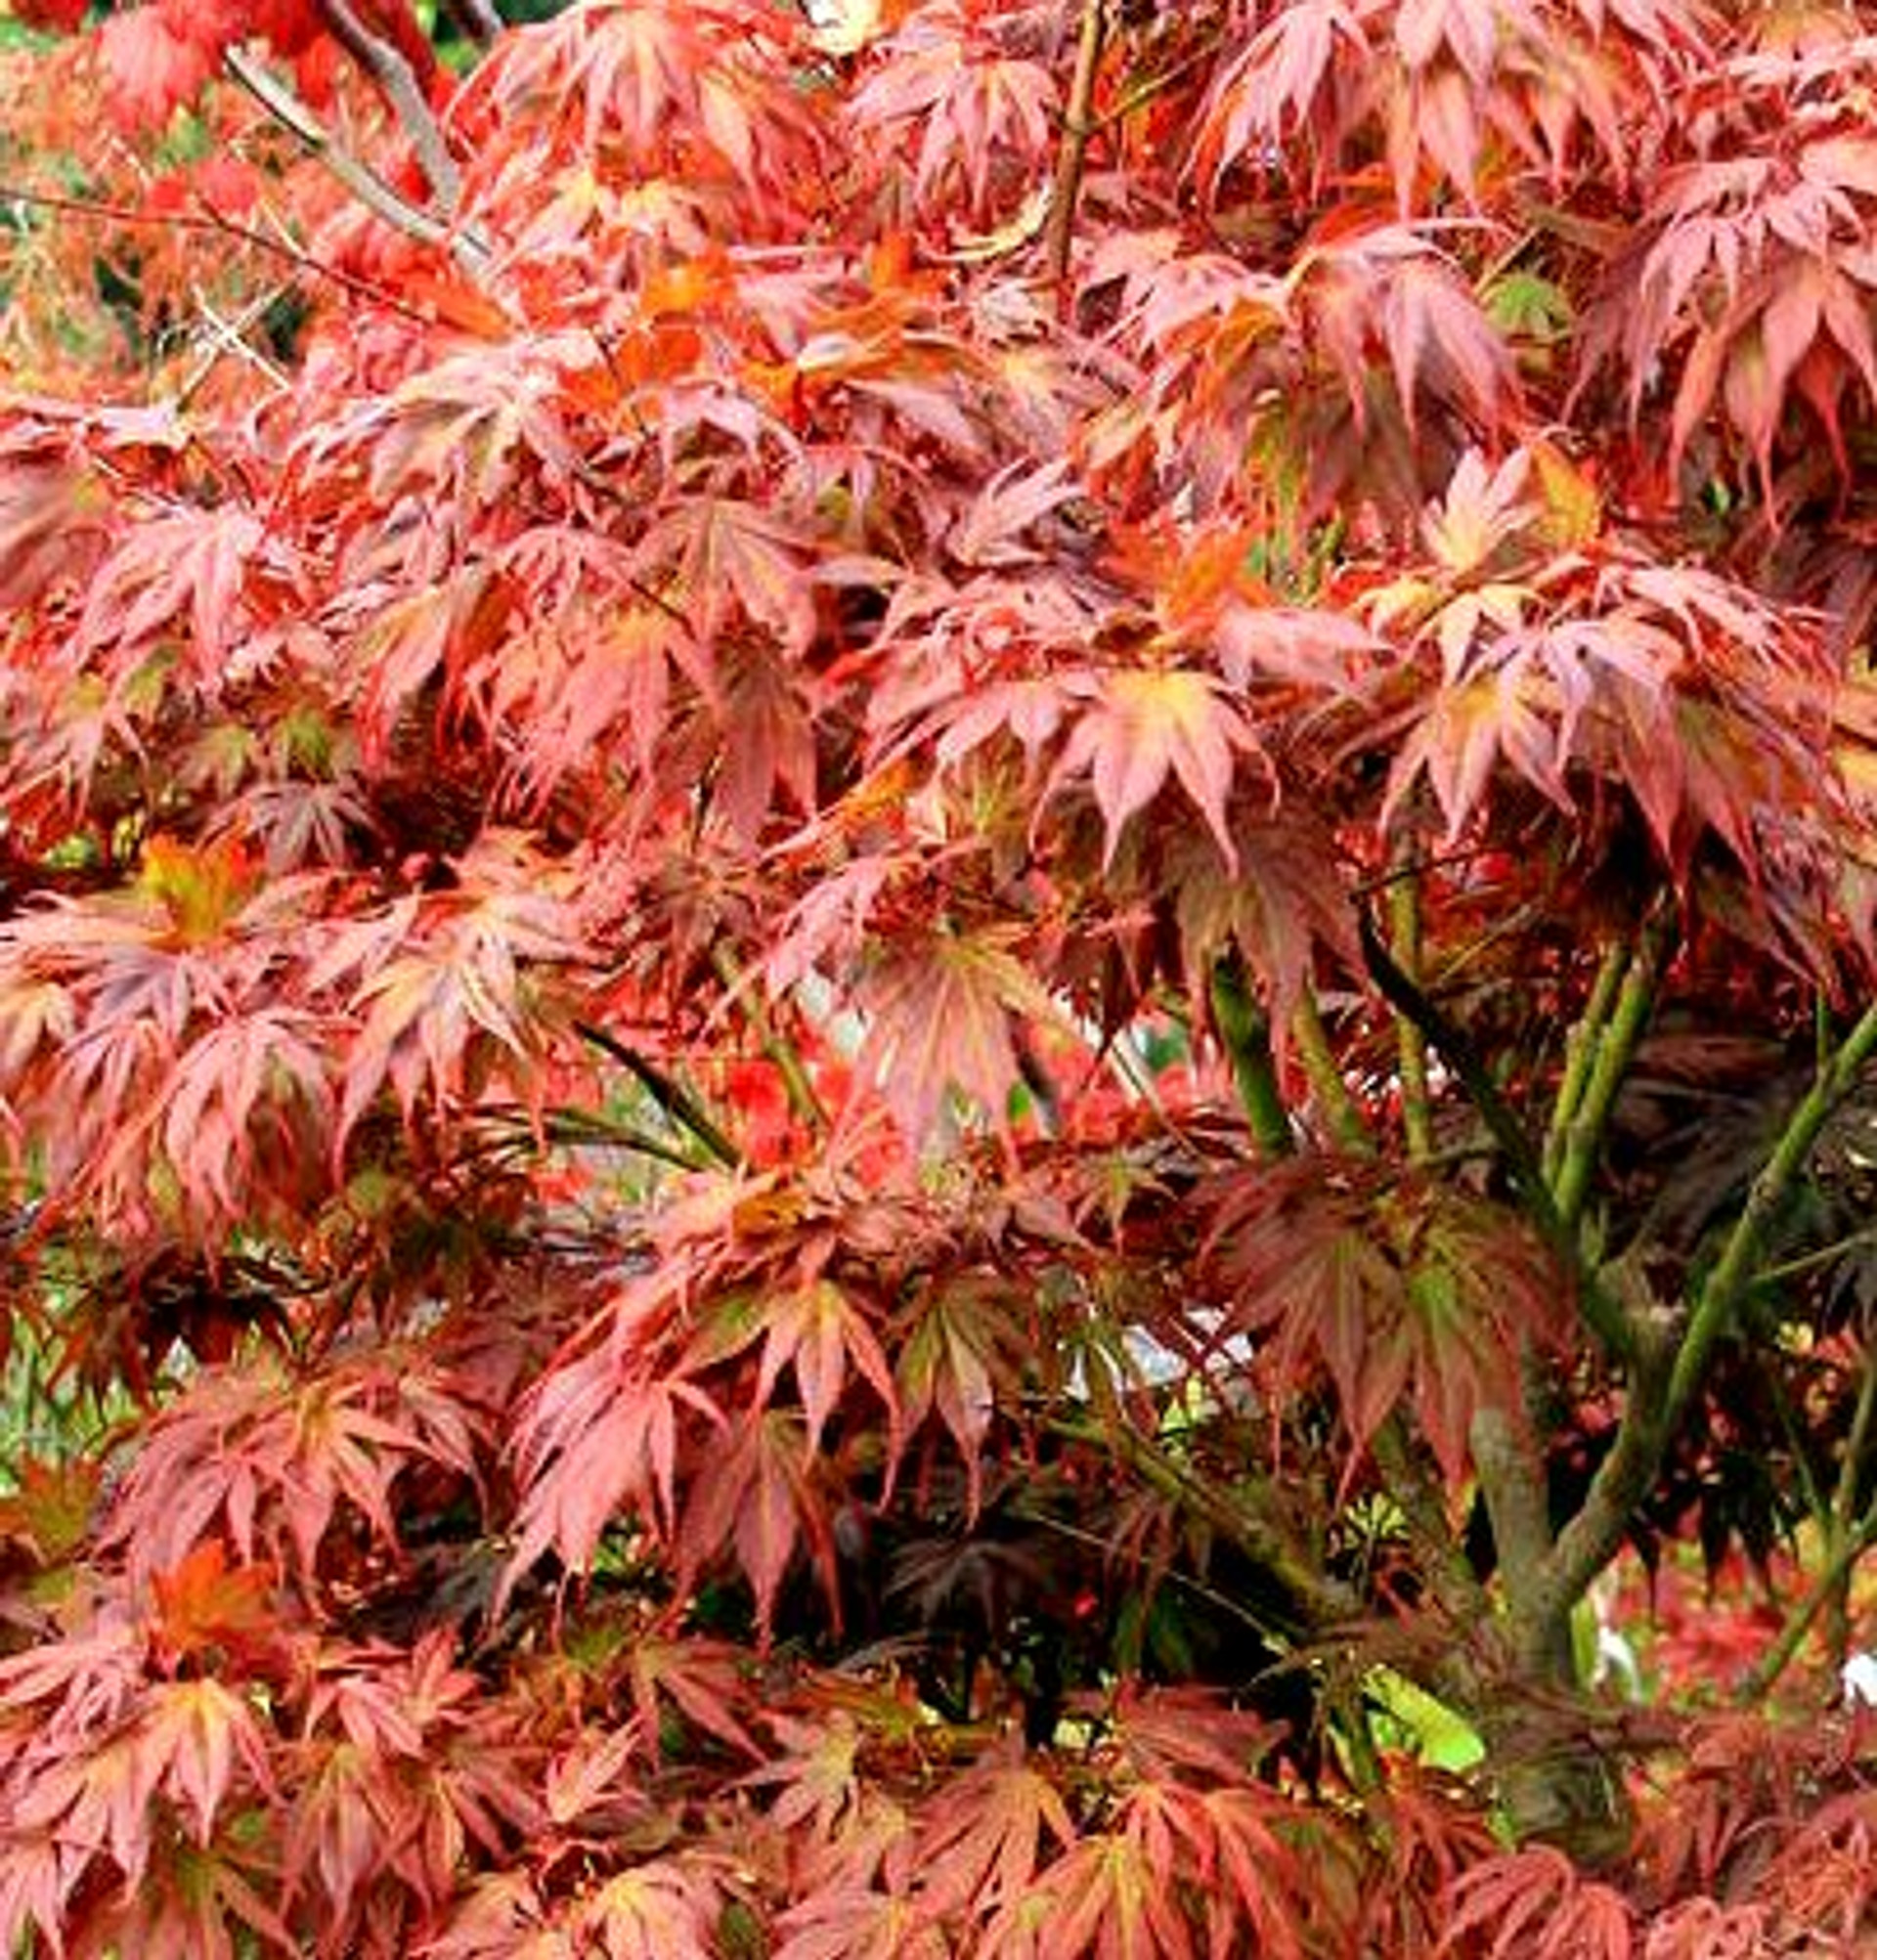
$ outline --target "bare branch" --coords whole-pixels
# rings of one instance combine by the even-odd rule
[[[486,49],[503,29],[503,23],[490,0],[444,0],[443,10],[465,36]]]
[[[460,200],[460,178],[412,65],[398,48],[364,24],[347,0],[316,0],[317,11],[333,36],[372,79],[391,106],[412,142],[434,198],[446,214],[454,215]]]
[[[339,146],[330,132],[295,93],[242,49],[230,47],[223,58],[230,73],[353,194],[378,217],[406,235],[427,243],[447,246],[468,273],[480,272],[490,255],[486,241],[456,229],[448,220],[415,205]]]

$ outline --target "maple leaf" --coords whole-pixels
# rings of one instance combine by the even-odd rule
[[[155,1639],[173,1662],[186,1662],[212,1650],[251,1651],[269,1643],[281,1625],[273,1604],[274,1577],[265,1567],[254,1565],[228,1566],[224,1545],[212,1539],[201,1542],[173,1569],[151,1574]]]
[[[964,1911],[981,1920],[1024,1898],[1035,1883],[1049,1837],[1062,1849],[1075,1844],[1078,1834],[1061,1791],[1045,1772],[1026,1762],[1014,1742],[989,1751],[951,1783],[924,1813],[919,1843],[920,1905],[937,1919],[947,1920]]]
[[[1207,675],[1184,669],[1123,671],[1105,677],[1095,703],[1078,719],[1049,779],[1052,793],[1086,771],[1106,826],[1105,869],[1112,863],[1123,827],[1154,801],[1171,774],[1200,813],[1229,867],[1237,869],[1238,850],[1226,813],[1240,754],[1252,757],[1275,792],[1275,779],[1256,733]]]
[[[564,483],[575,467],[576,452],[559,404],[566,393],[554,360],[567,352],[549,345],[492,352],[487,348],[432,366],[405,380],[380,408],[375,405],[357,429],[356,439],[369,455],[372,494],[388,502],[405,492],[435,486],[475,503],[492,504],[514,493],[522,464],[530,461],[548,484]]]
[[[698,1385],[677,1375],[653,1373],[642,1360],[602,1343],[551,1369],[532,1390],[518,1416],[514,1445],[522,1493],[516,1546],[498,1596],[497,1611],[518,1576],[551,1546],[571,1570],[588,1564],[608,1522],[625,1507],[635,1507],[649,1528],[674,1530],[680,1437],[700,1419],[717,1428],[725,1420],[711,1397]]]
[[[946,1960],[956,1950],[915,1902],[858,1885],[823,1888],[783,1914],[779,1923],[786,1936],[775,1960]]]
[[[722,766],[719,792],[726,819],[737,837],[752,846],[760,836],[781,788],[802,812],[810,813],[815,806],[816,755],[811,715],[785,665],[758,647],[741,651],[727,671],[718,673],[717,705],[721,726]]]
[[[1244,1173],[1221,1183],[1213,1246],[1239,1302],[1234,1325],[1270,1334],[1266,1364],[1276,1381],[1292,1382],[1312,1360],[1326,1368],[1358,1448],[1411,1392],[1423,1430],[1450,1479],[1465,1475],[1472,1416],[1478,1409],[1517,1407],[1514,1376],[1519,1340],[1555,1340],[1558,1281],[1541,1247],[1513,1217],[1496,1217],[1488,1207],[1454,1203],[1416,1223],[1406,1243],[1376,1229],[1379,1191],[1353,1166],[1301,1162]]]
[[[149,1627],[133,1615],[105,1603],[92,1617],[59,1638],[0,1659],[0,1705],[10,1710],[30,1710],[39,1723],[57,1733],[93,1734],[119,1729],[148,1677]]]
[[[867,975],[859,993],[869,1029],[855,1067],[860,1076],[884,1080],[891,1105],[908,1137],[927,1137],[952,1089],[974,1098],[998,1125],[1005,1120],[1010,1092],[1020,1079],[1013,1020],[1060,1028],[1063,1017],[1015,950],[1017,928],[938,933],[923,941],[900,939]]]
[[[1518,394],[1507,348],[1453,262],[1410,226],[1384,226],[1315,245],[1300,256],[1290,276],[1331,366],[1342,381],[1359,427],[1368,415],[1368,377],[1377,353],[1386,361],[1401,413],[1411,433],[1417,429],[1423,396],[1462,412],[1480,428],[1497,429],[1511,415]]]
[[[554,1922],[538,1887],[526,1873],[506,1871],[479,1876],[455,1903],[446,1926],[430,1938],[423,1949],[427,1960],[572,1960],[573,1944],[566,1928]]]
[[[677,501],[649,529],[638,549],[634,570],[637,577],[663,589],[669,584],[672,599],[685,610],[699,643],[709,644],[722,632],[733,600],[750,620],[772,631],[786,651],[799,654],[812,642],[816,627],[808,576],[814,545],[812,535],[784,516],[743,500],[705,496]]]
[[[721,1951],[715,1934],[723,1896],[709,1871],[674,1858],[665,1858],[634,1865],[606,1879],[584,1903],[577,1924],[607,1960],[713,1960]]]
[[[511,591],[486,566],[469,566],[439,582],[407,590],[375,611],[353,638],[356,671],[364,678],[358,694],[360,746],[368,765],[380,769],[387,761],[400,718],[423,699],[423,691],[442,672],[454,678],[489,652],[504,630],[512,609]]]
[[[135,1733],[136,1780],[141,1785],[140,1808],[147,1808],[150,1795],[160,1791],[195,1815],[197,1843],[208,1844],[238,1763],[263,1792],[273,1789],[273,1772],[256,1711],[230,1688],[208,1677],[157,1683],[151,1688]]]
[[[25,1548],[37,1564],[51,1567],[74,1551],[87,1534],[100,1493],[101,1478],[98,1466],[85,1459],[56,1459],[28,1454],[18,1459],[12,1467],[15,1489],[0,1500],[0,1536]]]
[[[104,1540],[126,1547],[134,1574],[177,1568],[212,1530],[220,1529],[241,1562],[252,1563],[259,1548],[286,1555],[304,1576],[317,1571],[321,1550],[342,1500],[386,1546],[399,1542],[389,1490],[402,1465],[413,1458],[431,1458],[463,1474],[474,1468],[459,1456],[467,1433],[425,1421],[420,1401],[401,1410],[402,1391],[395,1377],[368,1372],[293,1383],[267,1358],[246,1366],[202,1371],[162,1412],[117,1492]]]
[[[982,1452],[995,1413],[997,1388],[1012,1379],[1014,1359],[1025,1351],[1026,1342],[1007,1289],[990,1276],[966,1274],[934,1290],[919,1304],[902,1337],[897,1365],[899,1395],[907,1436],[914,1435],[929,1416],[935,1415],[955,1445],[966,1466],[970,1511],[975,1515],[982,1495]]]
[[[753,1590],[759,1637],[766,1644],[777,1595],[800,1542],[807,1543],[832,1602],[838,1598],[833,1570],[832,1527],[824,1500],[813,1479],[814,1451],[799,1419],[787,1411],[764,1410],[732,1420],[721,1443],[700,1466],[677,1537],[682,1580],[687,1586],[727,1544]]]
[[[625,157],[649,181],[680,159],[701,178],[711,178],[707,156],[728,171],[748,214],[772,210],[818,155],[823,132],[799,96],[790,60],[802,22],[754,0],[606,0],[565,13],[523,35],[506,36],[474,79],[466,110],[531,126],[545,119],[552,135],[569,139],[585,158],[606,152]]]
[[[1234,827],[1241,859],[1236,877],[1220,861],[1217,849],[1196,838],[1168,851],[1164,877],[1172,889],[1186,973],[1208,974],[1219,955],[1235,947],[1270,991],[1274,1026],[1282,1030],[1322,955],[1351,967],[1358,958],[1350,910],[1343,888],[1322,871],[1334,852],[1309,812],[1287,804],[1268,820],[1241,821]]]
[[[729,1645],[695,1637],[673,1641],[642,1634],[631,1642],[626,1671],[639,1728],[632,1741],[655,1762],[659,1760],[661,1731],[671,1709],[701,1732],[750,1757],[759,1759],[764,1754],[745,1723],[753,1689],[744,1654]]]
[[[736,1300],[735,1325],[726,1337],[706,1324],[699,1350],[720,1362],[762,1337],[763,1348],[753,1401],[758,1408],[770,1404],[784,1370],[791,1370],[808,1427],[809,1448],[816,1449],[830,1418],[843,1403],[850,1364],[874,1390],[887,1411],[893,1438],[889,1448],[890,1460],[898,1455],[899,1411],[891,1364],[859,1301],[833,1281],[818,1276],[795,1287],[767,1292],[753,1311]]]
[[[99,31],[100,58],[110,80],[109,98],[117,120],[129,134],[162,128],[178,108],[198,97],[219,66],[220,48],[199,30],[202,14],[186,0],[147,0],[106,19]]]
[[[80,459],[64,453],[64,446],[28,429],[11,437],[0,450],[0,604],[17,607],[38,599],[60,576],[88,572],[107,541],[109,507],[98,483]]]
[[[1447,1933],[1450,1940],[1476,1932],[1493,1934],[1495,1954],[1523,1949],[1544,1960],[1566,1960],[1566,1955],[1582,1955],[1587,1960],[1628,1960],[1634,1949],[1634,1916],[1628,1900],[1614,1889],[1585,1877],[1556,1849],[1534,1845],[1482,1861],[1456,1880],[1456,1907]]]
[[[745,1780],[753,1788],[781,1786],[770,1812],[777,1823],[789,1828],[808,1824],[811,1840],[832,1842],[857,1818],[860,1794],[858,1760],[863,1738],[859,1727],[848,1712],[838,1709],[828,1720],[810,1722],[785,1715],[772,1721],[786,1756],[749,1773]]]
[[[913,196],[933,205],[954,190],[963,190],[962,210],[980,226],[992,219],[1002,183],[992,184],[994,159],[1028,159],[1020,181],[1033,182],[1033,166],[1048,154],[1060,98],[1058,78],[1043,63],[1007,53],[998,44],[992,20],[955,0],[927,0],[895,32],[873,42],[869,73],[848,105],[854,137],[864,146],[892,140],[909,125],[920,133],[912,173]]]
[[[962,564],[973,569],[1035,562],[1048,554],[1023,542],[1024,534],[1058,509],[1085,494],[1069,473],[1066,462],[1060,460],[1035,468],[1011,464],[988,481],[947,535],[946,549]]]
[[[128,653],[140,652],[180,614],[188,620],[192,669],[198,678],[211,684],[219,678],[242,613],[239,601],[251,565],[262,556],[267,533],[259,518],[237,504],[166,517],[146,517],[134,525],[101,564],[89,586],[79,631],[81,643],[113,649],[120,664]],[[106,28],[136,18],[148,9],[138,9],[130,15],[114,17]]]

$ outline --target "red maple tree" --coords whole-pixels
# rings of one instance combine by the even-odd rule
[[[721,1956],[1743,1955],[1856,1949],[1877,1928],[1869,1738],[1834,1702],[1872,1538],[1877,691],[1873,678],[1877,15],[1641,1],[590,0],[508,32],[475,5],[438,51],[405,5],[39,5],[0,82],[27,110],[0,143],[0,1067],[10,1489],[0,1503],[0,1946],[45,1953]],[[1648,1698],[1591,1678],[1599,1632]]]

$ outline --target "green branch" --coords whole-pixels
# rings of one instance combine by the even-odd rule
[[[1585,1263],[1575,1236],[1560,1217],[1537,1149],[1469,1039],[1396,963],[1365,913],[1358,916],[1358,932],[1368,969],[1383,998],[1416,1025],[1448,1069],[1460,1081],[1499,1150],[1521,1205],[1577,1282],[1580,1311],[1606,1350],[1620,1357],[1629,1353],[1634,1334],[1622,1305]]]
[[[1660,911],[1643,927],[1634,955],[1625,954],[1614,1005],[1581,1047],[1589,1062],[1583,1082],[1559,1129],[1554,1114],[1553,1131],[1560,1142],[1552,1191],[1561,1228],[1574,1233],[1581,1222],[1611,1112],[1647,1025],[1661,976],[1673,943],[1674,928],[1668,912]],[[1617,968],[1607,958],[1597,985]]]
[[[1837,1545],[1806,1592],[1794,1603],[1773,1641],[1740,1685],[1736,1698],[1744,1706],[1750,1707],[1765,1699],[1793,1661],[1820,1612],[1848,1581],[1853,1567],[1877,1538],[1877,1507],[1872,1507]]]
[[[1811,1089],[1789,1116],[1776,1145],[1751,1187],[1744,1206],[1679,1336],[1673,1322],[1663,1313],[1633,1320],[1637,1340],[1632,1363],[1628,1405],[1614,1445],[1599,1468],[1580,1510],[1559,1535],[1547,1577],[1548,1590],[1560,1610],[1567,1610],[1619,1548],[1632,1517],[1658,1473],[1670,1440],[1706,1374],[1716,1344],[1730,1328],[1742,1303],[1761,1276],[1760,1262],[1775,1217],[1784,1206],[1825,1125],[1877,1049],[1877,1005],[1871,1006],[1821,1065]]]
[[[1292,1017],[1292,1033],[1301,1067],[1322,1109],[1330,1134],[1341,1149],[1355,1156],[1373,1156],[1376,1145],[1343,1075],[1314,992],[1306,983]]]
[[[1411,1018],[1396,1007],[1397,1046],[1404,1135],[1411,1162],[1425,1163],[1433,1153],[1433,1136],[1426,1037]],[[1389,920],[1395,962],[1405,976],[1419,987],[1421,980],[1421,927],[1419,887],[1409,865],[1403,864],[1401,874],[1388,890]]]
[[[1675,1361],[1668,1391],[1667,1420],[1672,1424],[1686,1407],[1703,1377],[1715,1344],[1727,1329],[1756,1278],[1769,1229],[1807,1164],[1821,1132],[1877,1049],[1877,1005],[1872,1005],[1819,1069],[1809,1092],[1790,1115],[1776,1146],[1755,1182],[1720,1259],[1708,1277]]]
[[[1549,1182],[1555,1184],[1562,1162],[1569,1126],[1577,1112],[1608,1020],[1631,960],[1632,949],[1628,939],[1617,939],[1606,946],[1585,1007],[1566,1034],[1565,1062],[1545,1143],[1543,1166]]]
[[[1209,993],[1213,1023],[1231,1067],[1235,1082],[1259,1155],[1273,1159],[1289,1154],[1295,1146],[1289,1115],[1279,1088],[1270,1036],[1270,1020],[1250,991],[1242,958],[1235,951],[1218,958],[1211,967]]]

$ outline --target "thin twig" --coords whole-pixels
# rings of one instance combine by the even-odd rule
[[[12,202],[65,215],[90,218],[101,222],[220,234],[287,261],[302,272],[337,285],[351,295],[387,308],[420,325],[434,325],[433,315],[372,282],[317,259],[284,238],[271,236],[206,208],[201,212],[153,212],[88,198],[45,193],[0,183],[0,202]]]
[[[653,1100],[669,1120],[694,1137],[703,1148],[725,1168],[736,1169],[745,1165],[742,1154],[724,1132],[681,1086],[629,1044],[596,1025],[583,1021],[574,1024],[578,1034],[626,1068]]]
[[[185,376],[177,398],[177,408],[186,410],[223,359],[231,355],[261,371],[278,394],[288,391],[292,385],[290,378],[246,339],[247,332],[279,299],[279,291],[265,292],[249,303],[237,321],[225,320],[197,284],[193,291],[196,315],[204,324],[207,346],[191,371]]]

